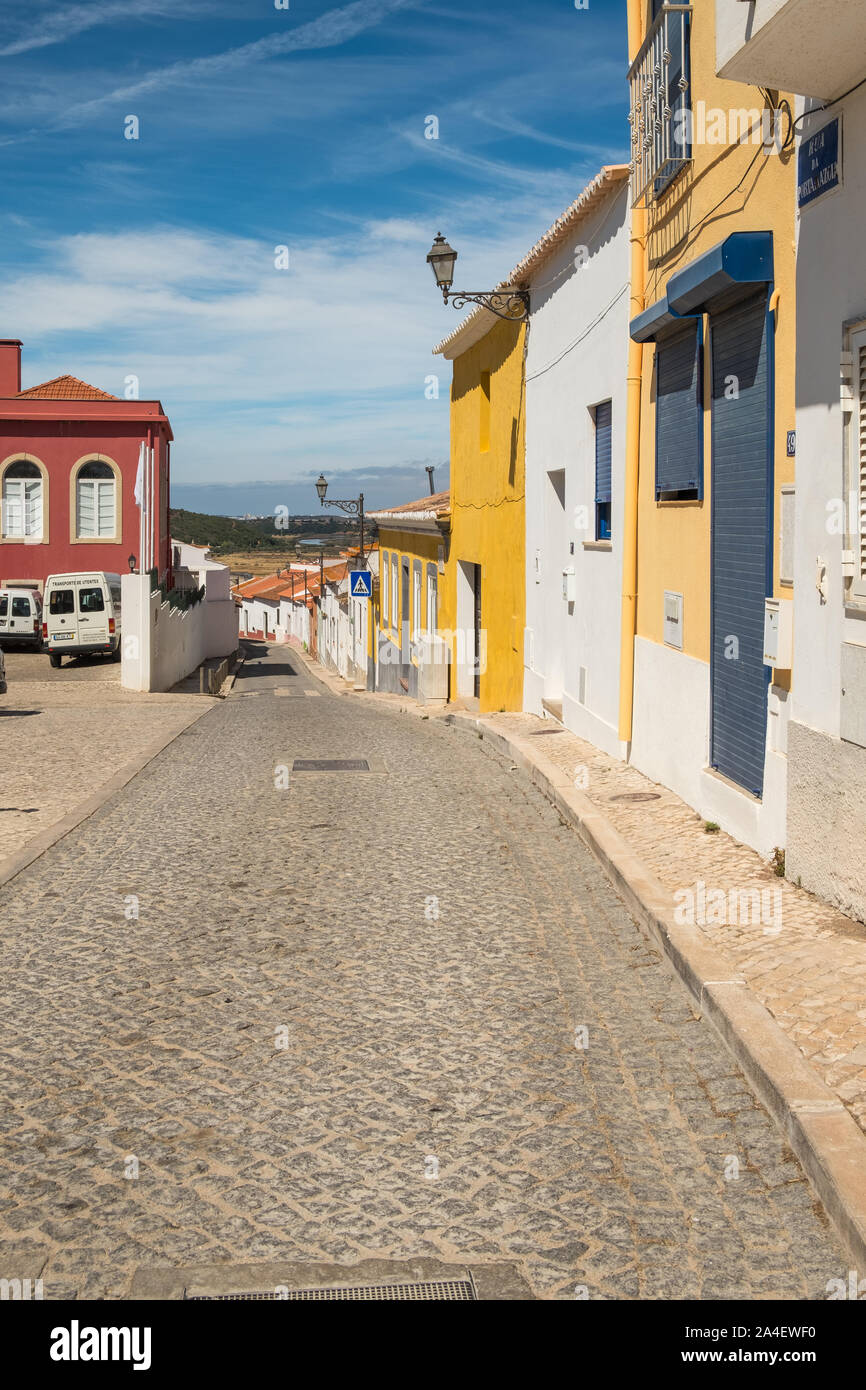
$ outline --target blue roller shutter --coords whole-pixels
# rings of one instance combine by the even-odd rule
[[[770,483],[772,464],[771,366],[765,291],[711,316],[713,399],[712,430],[712,712],[711,762],[715,768],[755,795],[762,795],[766,731],[768,670],[763,665],[764,599],[768,595],[771,521]]]
[[[596,539],[609,539],[611,535],[612,463],[612,403],[608,401],[596,405],[595,412]]]
[[[656,497],[685,494],[695,497],[701,496],[703,439],[700,357],[700,341],[697,322],[691,322],[686,329],[658,342],[656,350]]]

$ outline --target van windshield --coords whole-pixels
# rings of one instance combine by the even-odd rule
[[[103,612],[105,607],[103,593],[100,587],[84,588],[79,590],[79,611],[84,613]]]
[[[72,589],[52,589],[50,593],[49,610],[51,614],[66,614],[74,612],[74,594]]]

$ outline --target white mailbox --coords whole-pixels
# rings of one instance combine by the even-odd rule
[[[567,602],[572,603],[576,601],[576,576],[574,566],[570,566],[563,569],[563,576],[562,593],[563,597]]]
[[[793,603],[790,599],[767,598],[765,602],[764,640],[763,664],[777,669],[788,670],[792,668],[793,650]]]

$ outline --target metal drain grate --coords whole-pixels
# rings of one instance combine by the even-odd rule
[[[249,1292],[209,1295],[183,1295],[187,1301],[454,1301],[478,1301],[471,1279],[446,1280],[382,1284],[316,1287],[301,1289],[287,1289],[283,1291]]]
[[[327,772],[370,771],[368,759],[295,759],[293,763],[293,771],[300,772]]]

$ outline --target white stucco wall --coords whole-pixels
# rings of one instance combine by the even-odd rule
[[[242,601],[240,620],[240,634],[257,631],[264,632],[266,619],[268,635],[274,640],[279,618],[279,605],[277,601],[267,601],[257,598],[247,598]]]
[[[866,919],[866,876],[862,867],[866,825],[866,748],[840,738],[842,727],[843,646],[866,647],[866,608],[845,605],[851,594],[842,573],[842,553],[848,543],[856,549],[857,534],[843,535],[829,520],[845,506],[849,526],[856,527],[856,509],[849,506],[849,491],[857,488],[857,470],[846,465],[846,449],[853,451],[855,440],[850,417],[840,402],[840,356],[849,345],[846,328],[866,322],[866,281],[863,274],[862,229],[866,223],[866,88],[802,125],[804,139],[837,114],[842,119],[842,187],[801,210],[798,219],[797,301],[797,439],[795,524],[794,655],[789,773],[788,875],[861,919]],[[864,705],[866,691],[857,675],[845,700]],[[819,560],[826,564],[825,601],[816,588]]]
[[[556,254],[539,269],[531,286],[531,313],[526,366],[526,620],[524,708],[541,715],[543,699],[562,701],[564,724],[616,756],[625,754],[617,736],[620,657],[623,501],[629,296],[629,213],[627,188],[622,187],[581,223]],[[593,548],[595,531],[595,433],[591,407],[609,398],[612,402],[612,493],[610,550]],[[563,597],[563,568],[574,565],[576,598],[570,605]],[[564,506],[560,506],[549,473],[564,470]],[[580,668],[585,668],[585,702],[580,701]],[[584,509],[589,529],[580,529],[580,509]]]
[[[716,0],[715,26],[716,36],[716,60],[717,70],[724,75],[724,69],[744,48],[749,41],[756,38],[768,23],[775,18],[789,4],[789,0],[752,0],[748,5],[741,0]]]
[[[815,729],[838,737],[839,723],[841,650],[843,641],[866,643],[866,617],[846,617],[844,600],[846,593],[841,568],[844,537],[828,528],[828,505],[845,499],[848,487],[856,484],[856,473],[846,481],[843,449],[845,425],[840,399],[840,357],[845,343],[845,325],[861,319],[866,325],[866,282],[859,240],[866,222],[866,92],[866,88],[804,127],[807,133],[842,112],[843,186],[803,209],[798,218],[797,305],[797,423],[795,585],[795,671],[792,718]],[[827,602],[822,602],[816,587],[818,558],[827,562]]]
[[[310,634],[310,613],[305,601],[293,601],[284,597],[280,600],[277,633],[278,640],[291,641],[304,648],[309,648]]]
[[[746,84],[808,95],[826,100],[851,89],[862,74],[862,60],[866,45],[866,8],[861,0],[747,0],[715,0],[716,46],[716,65],[719,75]]]
[[[790,703],[784,691],[771,686],[768,693],[768,736],[765,756],[763,801],[757,800],[709,768],[710,714],[710,665],[664,645],[639,637],[635,638],[635,696],[631,762],[648,777],[674,791],[706,820],[715,822],[734,837],[769,858],[776,847],[784,848],[786,836],[787,740]]]
[[[207,645],[207,614],[204,600],[184,612],[164,602],[159,591],[151,593],[149,575],[128,574],[122,576],[123,632],[121,682],[125,688],[142,691],[166,691],[196,669],[205,658]]]

